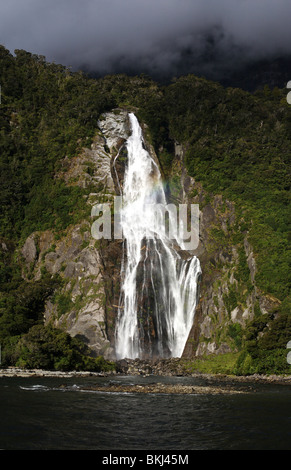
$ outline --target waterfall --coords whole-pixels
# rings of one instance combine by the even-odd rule
[[[128,156],[127,167],[125,171],[122,197],[121,224],[124,240],[124,255],[121,271],[121,293],[115,335],[117,358],[180,357],[182,353],[193,322],[197,300],[197,289],[200,266],[198,258],[194,256],[185,257],[181,251],[183,245],[171,213],[168,216],[168,224],[165,224],[165,214],[163,210],[167,202],[159,167],[145,148],[141,128],[135,115],[129,114],[132,132],[126,143]],[[175,233],[170,239],[166,225],[170,224]]]

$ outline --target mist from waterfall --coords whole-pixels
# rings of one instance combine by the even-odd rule
[[[174,215],[169,214],[168,224],[175,232],[170,238],[165,222],[165,213],[163,209],[167,204],[162,178],[158,166],[145,147],[141,128],[135,114],[129,114],[132,133],[126,142],[128,157],[127,167],[125,171],[122,196],[123,204],[121,215],[121,223],[124,240],[124,256],[121,271],[121,293],[115,335],[117,359],[126,358],[177,357],[181,356],[193,322],[197,300],[198,280],[201,272],[198,258],[183,251],[183,241],[175,224]]]

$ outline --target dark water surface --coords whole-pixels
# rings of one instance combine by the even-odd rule
[[[113,377],[109,378],[39,378],[35,377],[21,378],[0,378],[0,449],[11,450],[150,450],[160,449],[166,451],[177,450],[291,450],[291,386],[270,384],[247,386],[245,394],[205,395],[146,394],[94,392],[81,390],[87,385],[112,382],[131,383],[162,382],[199,385],[203,383],[194,378]]]

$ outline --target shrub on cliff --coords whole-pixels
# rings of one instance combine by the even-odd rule
[[[265,374],[286,374],[290,373],[290,366],[287,361],[287,351],[286,346],[291,337],[291,316],[287,313],[281,313],[272,319],[267,315],[263,315],[250,322],[245,331],[244,345],[243,350],[238,359],[234,368],[234,372],[238,375]]]
[[[66,371],[73,370],[88,370],[97,372],[101,371],[114,369],[113,364],[100,357],[96,358],[87,356],[90,352],[86,345],[76,338],[73,338],[65,332],[49,326],[35,325],[26,334],[21,337],[16,346],[13,356],[14,365],[18,367],[30,369],[40,369]]]

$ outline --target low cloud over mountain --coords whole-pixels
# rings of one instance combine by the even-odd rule
[[[239,76],[239,71],[247,65],[259,61],[269,61],[290,54],[291,34],[290,22],[291,14],[291,4],[289,0],[194,0],[85,0],[81,2],[74,0],[28,1],[12,0],[1,7],[0,26],[0,42],[12,52],[16,49],[23,49],[38,54],[46,56],[47,60],[72,66],[73,69],[81,68],[99,75],[122,72],[133,73],[146,73],[158,78],[165,78],[187,73],[193,73],[213,79],[225,80],[236,72]]]

